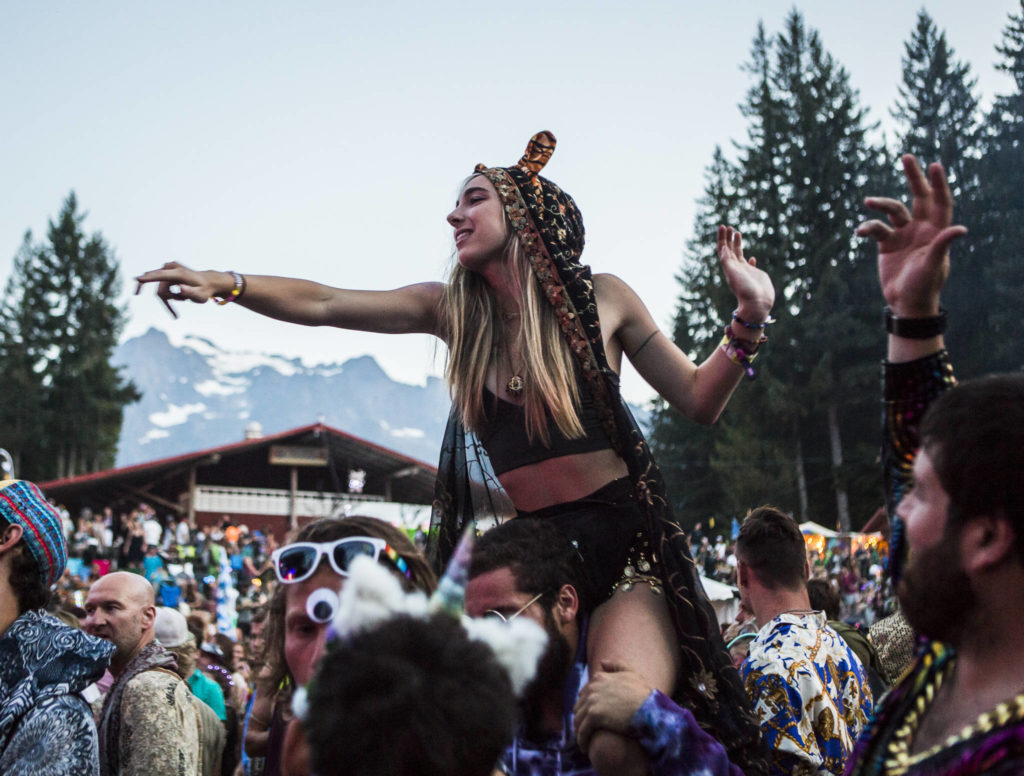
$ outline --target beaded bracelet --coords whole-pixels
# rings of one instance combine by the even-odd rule
[[[775,319],[770,316],[762,323],[758,324],[752,324],[739,317],[738,308],[732,312],[732,320],[738,323],[744,327],[751,330],[763,330],[770,324],[775,323]]]
[[[760,338],[754,341],[738,340],[727,325],[724,334],[719,346],[725,355],[735,364],[742,367],[748,378],[752,380],[756,378],[756,372],[752,366],[752,363],[756,357],[760,345],[768,341],[767,336],[762,334]]]
[[[243,275],[235,271],[230,271],[234,281],[234,286],[229,295],[225,297],[215,296],[213,298],[218,305],[225,305],[231,302],[236,301],[243,295],[246,287],[246,282]]]

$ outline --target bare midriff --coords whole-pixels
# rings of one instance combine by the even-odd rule
[[[549,459],[517,468],[504,473],[498,478],[515,507],[521,511],[532,511],[556,504],[577,500],[593,493],[614,480],[627,476],[628,470],[624,461],[614,450],[608,449]]]

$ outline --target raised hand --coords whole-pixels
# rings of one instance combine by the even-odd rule
[[[774,303],[775,291],[770,278],[764,271],[758,268],[754,257],[744,259],[741,234],[734,228],[722,225],[718,227],[717,246],[721,266],[727,283],[737,298],[740,317],[752,323],[759,323],[767,319]]]
[[[216,295],[225,295],[225,278],[228,290],[233,287],[233,279],[230,273],[225,273],[212,271],[198,272],[176,262],[167,262],[161,269],[150,271],[136,277],[137,286],[135,294],[139,294],[146,283],[157,283],[157,295],[174,318],[179,317],[169,302],[174,301],[190,301],[198,303],[204,303]]]
[[[856,235],[871,237],[877,241],[879,277],[884,298],[894,315],[905,318],[923,318],[938,315],[940,293],[949,272],[949,244],[967,232],[965,227],[952,225],[953,201],[942,166],[937,163],[929,164],[927,180],[914,155],[906,154],[901,159],[912,198],[911,211],[899,200],[882,197],[869,197],[864,201],[867,208],[886,214],[889,223],[877,219],[864,222],[857,227]]]

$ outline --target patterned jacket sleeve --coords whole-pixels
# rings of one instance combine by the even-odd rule
[[[743,776],[742,771],[729,761],[726,751],[722,744],[699,727],[690,711],[679,706],[661,692],[654,690],[647,698],[634,715],[630,724],[630,733],[635,736],[649,758],[649,766],[653,776],[687,776],[699,774],[710,776]]]
[[[942,393],[957,384],[947,350],[942,350],[930,356],[909,362],[897,363],[884,362],[883,369],[884,420],[883,445],[883,473],[885,484],[887,510],[891,517],[910,484],[914,458],[919,442],[919,425],[925,410]]]
[[[23,718],[0,755],[0,772],[6,776],[98,776],[99,770],[97,731],[91,710],[81,697],[65,695],[46,700],[35,707]]]
[[[122,698],[122,720],[119,746],[121,774],[144,776],[176,776],[198,772],[199,744],[197,715],[187,685],[177,676],[162,670],[149,670],[139,674],[128,683]]]

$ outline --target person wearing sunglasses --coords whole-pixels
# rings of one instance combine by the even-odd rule
[[[430,594],[436,586],[436,578],[425,559],[402,530],[375,518],[354,516],[319,520],[301,528],[291,542],[274,551],[271,561],[277,580],[268,608],[263,659],[265,667],[257,679],[257,696],[251,711],[246,739],[246,754],[266,757],[265,776],[280,775],[285,731],[291,717],[290,702],[294,689],[308,682],[324,649],[327,629],[350,563],[358,556],[370,557],[394,573],[408,591],[417,590]],[[288,774],[303,770],[289,763]]]
[[[565,776],[593,776],[596,771],[586,752],[595,732],[610,729],[639,743],[648,772],[655,776],[705,774],[716,776],[741,776],[742,771],[731,762],[722,743],[701,729],[691,712],[680,707],[625,664],[602,663],[601,670],[592,676],[586,661],[588,625],[585,573],[583,560],[569,539],[550,521],[537,518],[516,518],[486,532],[476,541],[471,560],[466,595],[466,613],[474,617],[490,617],[509,622],[518,618],[530,618],[545,628],[548,639],[535,676],[521,698],[521,725],[499,761],[500,772],[514,776],[526,776],[537,773],[556,773]]]

